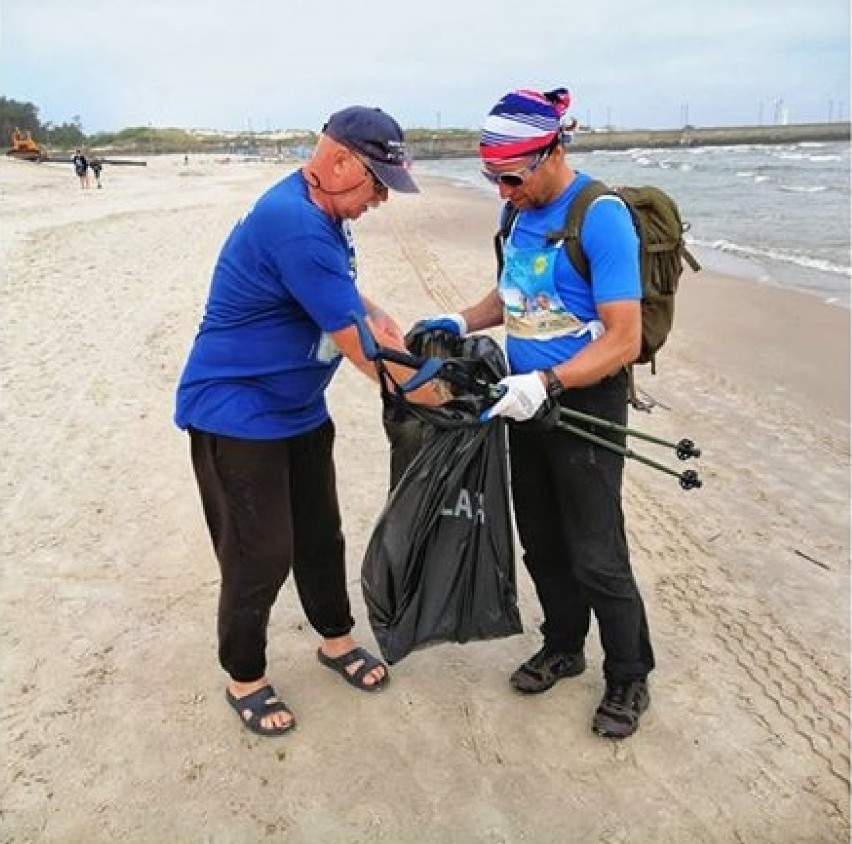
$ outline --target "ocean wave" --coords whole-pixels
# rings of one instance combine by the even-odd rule
[[[825,185],[811,185],[807,186],[791,185],[782,185],[778,188],[783,191],[795,193],[817,193],[826,191],[829,188]]]
[[[750,258],[771,260],[838,275],[852,276],[852,268],[790,250],[745,246],[722,239],[711,241],[703,241],[699,239],[687,238],[688,243],[709,248],[729,254]]]
[[[676,170],[684,172],[689,172],[695,170],[695,164],[691,162],[684,162],[668,159],[663,159],[658,162],[659,168],[665,170]]]
[[[627,148],[629,149],[619,150],[595,149],[590,151],[591,155],[596,155],[618,157],[632,157],[636,154],[644,151],[640,148]]]

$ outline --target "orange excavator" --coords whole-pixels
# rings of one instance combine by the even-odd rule
[[[7,156],[20,160],[39,162],[71,163],[71,154],[56,156],[49,155],[44,148],[38,145],[33,139],[30,131],[22,132],[19,128],[15,128],[11,135],[12,145],[6,152]],[[102,158],[98,156],[101,164],[139,166],[146,166],[147,162],[143,160],[137,160]]]
[[[12,147],[7,150],[6,155],[15,158],[22,160],[35,161],[40,161],[45,159],[46,155],[42,148],[34,141],[29,130],[25,133],[16,127],[13,131],[12,136]]]

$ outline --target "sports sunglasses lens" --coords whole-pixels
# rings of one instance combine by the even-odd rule
[[[519,175],[511,173],[496,173],[486,170],[482,170],[482,175],[492,184],[497,185],[499,184],[510,187],[518,187],[523,184],[524,178]]]
[[[501,174],[497,177],[497,181],[501,184],[508,187],[518,187],[522,185],[524,181],[523,177],[516,174],[508,173],[506,174]]]

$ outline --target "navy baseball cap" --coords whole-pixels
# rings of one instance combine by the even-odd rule
[[[352,106],[333,114],[323,128],[323,133],[355,152],[365,157],[370,168],[387,188],[404,193],[418,193],[419,189],[409,173],[403,131],[395,120],[379,108],[362,106]]]

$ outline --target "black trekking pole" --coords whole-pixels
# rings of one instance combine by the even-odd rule
[[[556,425],[559,429],[571,433],[620,455],[625,458],[634,459],[650,467],[678,478],[681,487],[685,490],[702,487],[702,483],[695,470],[686,470],[679,472],[646,457],[626,447],[613,442],[584,429],[560,420]],[[607,427],[608,421],[584,414],[578,414],[584,419],[602,427]],[[611,430],[622,431],[630,430],[611,422]],[[685,459],[690,456],[700,456],[700,450],[693,449],[693,453],[680,458]],[[630,431],[633,435],[642,436],[642,432]]]
[[[693,441],[685,438],[675,443],[638,430],[623,426],[619,424],[569,408],[562,407],[560,411],[560,417],[585,421],[610,431],[635,437],[642,440],[665,447],[674,449],[677,456],[680,460],[700,457],[701,453],[700,449],[696,448]]]

